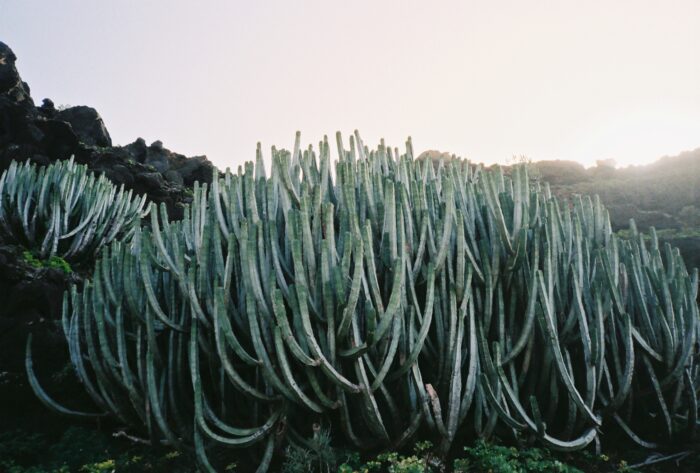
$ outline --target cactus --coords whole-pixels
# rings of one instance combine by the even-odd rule
[[[356,132],[347,151],[339,134],[339,156],[332,174],[330,147],[325,137],[317,151],[296,144],[293,152],[273,149],[271,175],[266,178],[259,149],[257,161],[196,188],[182,221],[170,222],[165,211],[151,204],[151,228],[135,229],[133,238],[113,243],[98,256],[93,281],[66,296],[63,325],[75,369],[98,408],[147,431],[152,439],[193,446],[203,470],[213,471],[207,448],[261,445],[264,470],[281,435],[302,446],[312,434],[313,423],[328,423],[356,448],[396,448],[418,435],[432,435],[446,454],[458,435],[498,436],[541,443],[556,450],[579,450],[600,439],[602,426],[616,425],[644,447],[694,431],[697,417],[698,271],[688,273],[677,250],[636,233],[630,241],[613,235],[607,212],[597,198],[577,197],[570,204],[557,201],[546,186],[529,183],[525,167],[488,171],[463,161],[433,163],[414,160],[410,139],[403,155],[382,144],[370,152]],[[647,427],[651,422],[660,425],[660,435]],[[46,398],[34,376],[31,384]]]
[[[144,215],[145,196],[133,199],[131,191],[125,192],[123,186],[118,189],[103,176],[96,177],[83,165],[79,165],[70,160],[60,161],[45,167],[38,167],[34,164],[12,162],[10,166],[0,177],[0,240],[21,245],[33,251],[43,260],[58,256],[69,262],[77,262],[93,258],[101,248],[118,238],[128,238],[139,224]]]

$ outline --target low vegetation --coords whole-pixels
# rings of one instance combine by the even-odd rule
[[[59,256],[52,256],[45,260],[38,259],[31,251],[23,251],[23,257],[26,262],[37,269],[44,268],[58,269],[68,274],[72,272],[72,268],[68,262]]]

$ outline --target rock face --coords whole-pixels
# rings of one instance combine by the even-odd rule
[[[56,119],[69,123],[76,134],[80,142],[89,146],[106,147],[112,147],[112,142],[110,136],[102,119],[95,109],[87,106],[75,106],[57,112]]]
[[[44,165],[56,160],[74,157],[76,161],[87,165],[96,172],[103,172],[117,184],[122,184],[140,194],[147,194],[150,200],[157,203],[165,203],[172,218],[179,218],[182,214],[182,206],[191,200],[186,188],[193,185],[195,181],[210,182],[215,168],[205,156],[189,157],[167,150],[159,140],[148,146],[141,137],[127,146],[113,146],[111,138],[103,120],[95,108],[79,106],[58,110],[50,99],[44,99],[43,104],[37,107],[31,97],[29,87],[21,78],[16,66],[16,56],[6,44],[0,42],[0,174],[14,160],[22,161],[29,160]]]

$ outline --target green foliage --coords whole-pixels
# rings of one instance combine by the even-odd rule
[[[439,455],[449,452],[457,434],[489,440],[496,430],[561,451],[582,450],[612,425],[646,448],[693,431],[697,416],[698,272],[689,274],[677,250],[636,232],[626,241],[613,234],[607,212],[598,198],[579,197],[566,206],[553,197],[548,186],[530,182],[525,167],[515,167],[509,176],[452,159],[448,164],[414,161],[410,140],[401,157],[383,144],[371,152],[355,133],[348,151],[338,135],[339,159],[332,173],[329,142],[321,142],[319,152],[301,149],[298,136],[293,152],[273,150],[271,176],[267,178],[261,157],[234,173],[214,176],[212,187],[196,185],[182,221],[170,222],[163,207],[151,210],[151,228],[135,229],[133,239],[111,243],[98,258],[93,279],[66,297],[63,324],[75,370],[100,412],[112,412],[146,434],[176,447],[194,447],[201,470],[216,471],[216,453],[222,446],[256,448],[264,472],[284,435],[303,450],[292,455],[295,465],[330,464],[313,446],[318,434],[313,424],[329,426],[335,437],[356,448],[400,448],[421,432],[434,437]],[[64,409],[43,391],[32,369],[31,342],[27,343],[27,369],[32,386],[44,403],[66,414],[93,415]],[[421,463],[419,459],[379,458],[407,471]]]
[[[635,218],[640,229],[647,230],[651,227],[675,229],[700,226],[697,222],[697,211],[692,207],[697,207],[700,185],[700,148],[671,157],[665,157],[652,164],[617,169],[606,166],[597,166],[585,169],[580,164],[569,161],[541,161],[533,164],[540,170],[543,180],[551,184],[553,193],[560,197],[575,195],[597,194],[610,211],[613,229],[623,229],[630,218]]]
[[[72,269],[69,263],[59,256],[51,256],[45,264],[49,268],[57,269],[61,270],[66,273],[71,273]]]
[[[491,444],[480,440],[472,447],[464,447],[464,455],[453,460],[451,472],[460,473],[582,473],[582,471],[561,460],[556,458],[547,450],[535,448],[519,449]],[[435,460],[431,453],[430,448],[418,443],[414,447],[414,455],[403,455],[396,452],[383,453],[364,463],[344,464],[337,470],[341,473],[436,473],[445,470],[445,465]],[[588,461],[587,466],[596,466],[597,472],[597,461]]]
[[[696,229],[700,227],[700,209],[693,205],[685,205],[680,211],[678,216],[681,223],[684,228],[694,228]]]
[[[429,442],[420,442],[414,446],[414,454],[408,456],[400,454],[396,452],[389,452],[383,453],[362,464],[357,457],[340,465],[338,469],[338,473],[367,473],[374,472],[379,473],[383,472],[390,473],[426,473],[439,470],[429,461],[433,458],[431,451],[433,445]]]
[[[535,448],[521,449],[490,444],[483,441],[477,441],[474,447],[465,447],[466,457],[455,460],[453,466],[455,473],[483,472],[500,473],[582,473],[580,470],[551,457],[548,451]]]
[[[61,260],[49,260],[53,256],[71,262],[93,257],[102,247],[117,238],[128,238],[140,224],[140,219],[146,214],[142,211],[146,198],[132,198],[132,191],[125,192],[123,186],[118,189],[104,176],[97,177],[90,172],[86,166],[75,164],[72,159],[67,161],[59,161],[46,167],[38,167],[33,164],[12,162],[10,166],[0,177],[0,240],[24,246],[39,258],[62,267]]]
[[[23,257],[26,262],[32,266],[36,268],[47,268],[58,269],[68,274],[72,273],[72,269],[69,263],[59,256],[52,256],[47,259],[49,260],[40,260],[29,251],[23,251]]]
[[[292,444],[287,447],[285,453],[285,461],[282,467],[282,473],[308,473],[315,472],[320,473],[333,472],[337,471],[337,467],[339,462],[345,459],[346,455],[332,447],[330,432],[326,429],[319,429],[311,439],[304,446]]]

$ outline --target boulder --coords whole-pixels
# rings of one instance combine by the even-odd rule
[[[74,106],[57,112],[56,117],[61,120],[70,124],[73,130],[82,143],[90,146],[107,147],[112,146],[112,140],[101,117],[95,109],[87,106]]]

